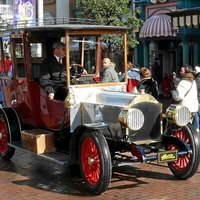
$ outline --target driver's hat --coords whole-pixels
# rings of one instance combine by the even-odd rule
[[[53,45],[53,49],[57,49],[56,48],[60,49],[65,48],[65,43],[61,42],[54,42]]]

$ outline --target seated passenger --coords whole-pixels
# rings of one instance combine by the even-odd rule
[[[61,82],[59,76],[61,71],[65,69],[66,64],[65,53],[65,44],[61,42],[54,42],[53,45],[53,55],[52,55],[44,60],[41,65],[41,69],[39,81],[41,85],[47,93],[50,100],[55,99],[64,100],[67,94],[66,85],[64,86],[59,82]]]
[[[119,82],[119,79],[116,71],[115,70],[115,64],[111,62],[112,61],[108,58],[104,58],[102,62],[102,66],[103,66],[100,74],[101,76],[101,83],[117,82]]]
[[[159,95],[157,82],[152,78],[150,70],[148,68],[142,67],[140,71],[141,73],[141,79],[139,83],[138,82],[137,91],[141,93],[143,93],[144,91],[144,93],[152,95],[154,98],[158,99]]]

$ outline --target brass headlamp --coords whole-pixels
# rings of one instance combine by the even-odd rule
[[[170,122],[175,124],[179,126],[184,126],[188,124],[191,119],[192,116],[191,113],[187,107],[179,105],[173,104],[172,104],[167,108],[166,112],[166,116],[167,120],[171,121]]]

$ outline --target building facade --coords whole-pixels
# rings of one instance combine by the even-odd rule
[[[12,19],[13,19],[13,0],[0,0],[0,16],[2,20],[5,19],[9,19],[7,20]]]
[[[35,10],[37,10],[36,17],[37,19],[38,17],[38,11],[42,4],[43,8],[42,10],[44,18],[50,19],[61,18],[67,18],[75,16],[73,14],[74,0],[31,0],[31,2],[35,2],[35,6],[36,6]],[[0,15],[2,19],[11,20],[12,20],[14,15],[13,8],[14,0],[0,0]],[[18,2],[23,2],[25,3],[30,0],[24,0],[20,1],[18,0]]]
[[[189,64],[193,66],[200,64],[200,30],[199,28],[200,16],[198,15],[200,6],[200,0],[132,0],[133,7],[139,7],[141,11],[140,17],[144,20],[144,24],[136,34],[139,44],[138,46],[134,48],[134,62],[142,66],[150,67],[155,62],[155,58],[159,57],[160,64],[162,68],[161,73],[162,71],[161,77],[165,73],[171,74],[174,71],[178,72],[182,64]],[[45,0],[41,1],[36,1],[36,8],[39,2],[43,2],[43,10],[42,10],[44,19],[67,18],[72,18],[79,17],[80,10],[79,5],[80,0]],[[13,19],[13,0],[0,0],[0,15],[2,19]],[[25,2],[29,0],[22,0]],[[37,12],[37,19],[39,14]]]
[[[187,15],[185,12],[183,16],[183,11],[193,9],[198,9],[200,6],[200,1],[196,0],[135,0],[134,2],[136,7],[140,7],[141,11],[141,17],[144,21],[143,25],[138,33],[136,33],[138,39],[140,43],[135,49],[134,59],[136,63],[142,66],[151,67],[154,62],[155,62],[155,58],[159,58],[162,73],[161,76],[165,73],[171,74],[174,71],[179,72],[180,67],[184,64],[189,64],[193,66],[200,64],[199,52],[200,50],[199,23],[200,19],[199,16],[191,17],[186,17]],[[179,21],[175,24],[177,18],[175,19],[178,15],[183,17],[179,17]]]

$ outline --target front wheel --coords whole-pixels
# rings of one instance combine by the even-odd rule
[[[182,140],[187,144],[189,145],[192,150],[192,154],[187,153],[189,154],[179,156],[177,161],[175,161],[168,163],[169,168],[176,178],[181,179],[186,179],[191,177],[195,174],[198,169],[199,165],[200,153],[200,140],[198,134],[192,126],[193,125],[189,124],[188,125],[182,128],[183,129],[174,130],[170,132],[168,132],[168,134],[174,137],[176,137]],[[173,150],[178,149],[178,146],[172,145],[168,145],[167,148],[167,150]]]
[[[81,138],[79,146],[80,154],[80,164],[82,176],[85,181],[87,187],[91,192],[96,194],[100,194],[105,191],[108,187],[110,182],[112,170],[112,166],[110,153],[107,142],[105,138],[102,134],[97,131],[90,131],[83,133],[83,134]]]

